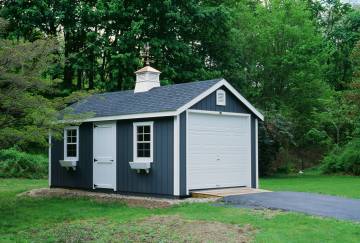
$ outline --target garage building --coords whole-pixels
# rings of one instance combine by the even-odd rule
[[[258,121],[265,119],[241,94],[224,79],[202,81],[164,86],[160,86],[160,72],[148,65],[136,72],[136,84],[134,90],[96,94],[79,101],[66,109],[62,122],[66,122],[62,139],[50,138],[49,161],[49,186],[121,193],[150,194],[181,197],[188,196],[194,190],[231,187],[258,187]],[[70,114],[72,119],[66,119]]]

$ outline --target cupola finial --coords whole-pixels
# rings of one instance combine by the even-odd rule
[[[145,92],[155,87],[159,87],[160,85],[160,81],[159,77],[161,72],[151,67],[150,64],[151,60],[150,59],[150,48],[149,43],[145,43],[143,51],[140,54],[144,59],[146,66],[135,72],[136,76],[136,82],[134,92],[136,93],[141,92]]]

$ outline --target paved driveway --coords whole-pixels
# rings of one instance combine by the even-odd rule
[[[263,208],[276,209],[300,212],[308,214],[329,217],[333,217],[339,219],[344,219],[358,221],[360,222],[360,200],[356,199],[350,199],[334,196],[324,195],[312,193],[296,192],[264,192],[255,194],[239,195],[227,196],[223,198],[224,202],[237,207]]]

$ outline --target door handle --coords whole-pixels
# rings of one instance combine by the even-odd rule
[[[94,158],[94,162],[97,162],[98,160]]]

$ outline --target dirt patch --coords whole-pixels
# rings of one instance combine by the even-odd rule
[[[252,212],[257,215],[261,216],[265,219],[271,219],[275,217],[276,216],[277,216],[282,213],[280,210],[266,209],[253,209]]]
[[[91,192],[87,191],[72,189],[54,188],[41,188],[39,189],[34,189],[20,194],[17,196],[23,196],[43,198],[55,197],[66,198],[77,198],[81,197],[85,198],[89,198],[99,202],[115,202],[124,203],[131,207],[157,208],[163,208],[172,206],[180,203],[187,202],[191,203],[194,202],[212,202],[218,199],[214,198],[208,198],[200,199],[196,198],[178,199],[171,199],[150,197],[132,196],[117,194],[95,192]]]
[[[255,231],[253,227],[248,224],[241,226],[216,222],[197,220],[188,220],[178,216],[152,216],[136,224],[137,226],[148,230],[146,231],[151,231],[155,226],[158,230],[163,231],[162,237],[166,238],[159,238],[155,235],[147,239],[151,242],[157,242],[163,239],[168,239],[171,241],[176,240],[183,242],[249,242]],[[143,239],[135,239],[140,241]]]
[[[250,242],[255,233],[255,231],[251,225],[247,225],[241,226],[216,222],[197,220],[188,220],[176,215],[174,216],[154,216],[139,220],[132,221],[124,224],[116,223],[106,219],[92,220],[82,220],[72,221],[54,225],[50,228],[32,232],[30,238],[36,241],[41,241],[43,240],[55,242],[106,242]]]

